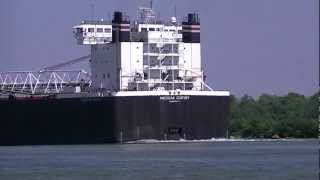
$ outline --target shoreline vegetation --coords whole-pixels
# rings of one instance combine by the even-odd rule
[[[259,98],[255,100],[251,96],[245,95],[240,98],[234,96],[230,96],[230,136],[233,138],[271,138],[275,139],[282,138],[317,138],[318,134],[319,92],[309,97],[304,96],[296,93],[291,92],[284,96],[279,96],[266,94],[262,94]]]

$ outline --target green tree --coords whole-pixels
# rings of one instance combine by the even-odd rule
[[[240,100],[233,96],[230,97],[231,103],[231,121],[230,125],[231,135],[237,137],[252,137],[257,138],[261,137],[266,138],[270,138],[276,135],[283,137],[306,138],[317,137],[319,98],[319,92],[310,97],[305,97],[296,93],[290,93],[283,97],[265,94],[263,94],[256,100],[245,94]]]

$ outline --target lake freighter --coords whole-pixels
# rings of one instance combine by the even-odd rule
[[[195,140],[226,137],[228,133],[229,105],[229,91],[216,91],[210,88],[204,81],[203,66],[201,62],[200,35],[200,21],[197,13],[190,13],[180,24],[175,16],[167,21],[159,20],[151,8],[139,8],[137,19],[132,22],[121,12],[115,12],[111,22],[102,19],[98,21],[84,21],[73,28],[77,44],[90,46],[91,54],[58,65],[47,67],[35,72],[0,72],[0,145],[62,144],[83,144],[125,142],[146,139],[166,140],[177,139]],[[83,60],[89,60],[91,70],[90,74],[83,71],[66,71],[58,69]]]

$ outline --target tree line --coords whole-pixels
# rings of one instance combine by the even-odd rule
[[[257,100],[247,95],[240,98],[231,95],[230,99],[231,107],[230,135],[234,137],[251,138],[314,138],[318,137],[318,128],[319,100],[319,91],[312,96],[308,97],[295,93],[290,93],[284,96],[278,96],[266,94],[262,94]]]

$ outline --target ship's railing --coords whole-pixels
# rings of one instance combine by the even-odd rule
[[[91,86],[91,82],[90,75],[86,72],[82,70],[74,71],[60,71],[56,70],[54,71],[22,71],[4,72],[0,72],[0,91],[5,92],[19,93],[42,94],[51,94],[69,92],[73,92],[77,91],[78,92],[82,91]]]
[[[82,24],[86,24],[99,25],[112,25],[112,22],[111,21],[102,19],[103,20],[84,20],[80,23]]]
[[[203,71],[198,72],[190,69],[182,68],[177,67],[176,70],[185,71],[184,75],[189,73],[189,75],[179,76],[168,76],[173,74],[168,74],[165,76],[160,75],[156,78],[144,78],[140,73],[122,74],[121,77],[121,90],[126,91],[143,91],[166,90],[184,90],[207,91],[214,91],[209,85],[205,83],[205,79],[204,76]],[[128,81],[128,84],[122,82],[124,78]]]

